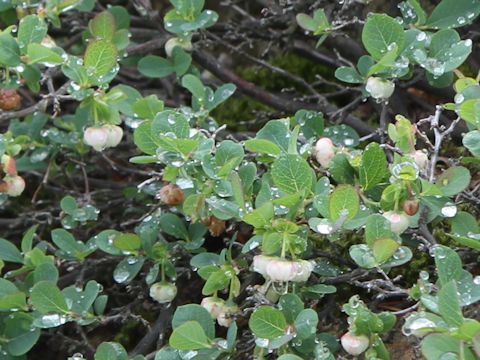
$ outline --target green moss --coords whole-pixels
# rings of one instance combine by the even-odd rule
[[[141,326],[139,322],[133,321],[127,321],[122,327],[113,340],[123,345],[126,349],[133,348],[136,344],[138,339],[139,333]]]
[[[230,130],[242,131],[247,130],[255,131],[261,128],[262,124],[255,125],[256,112],[272,112],[273,109],[247,96],[233,96],[212,112],[212,115],[219,124],[226,124]],[[282,54],[271,59],[270,64],[283,69],[290,73],[303,79],[310,84],[316,80],[316,75],[319,75],[326,79],[330,80],[334,80],[334,69],[314,62],[294,54]],[[264,67],[258,66],[239,66],[234,70],[240,77],[260,87],[272,92],[277,93],[286,88],[294,88],[296,92],[302,93],[306,93],[306,89],[301,85],[284,76],[274,72]],[[334,90],[330,85],[319,89],[320,92]],[[239,124],[242,122],[248,122],[254,120],[247,124]]]

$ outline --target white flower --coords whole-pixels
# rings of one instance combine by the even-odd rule
[[[83,139],[86,144],[92,147],[97,151],[102,151],[107,147],[108,139],[108,130],[102,127],[89,127],[84,131],[84,135]]]
[[[175,297],[177,293],[177,289],[175,285],[170,283],[164,282],[158,282],[151,285],[149,293],[152,298],[156,301],[162,304],[171,302]]]
[[[393,93],[395,88],[395,84],[391,81],[376,77],[369,77],[367,81],[366,87],[366,91],[375,99],[380,100],[388,99]]]
[[[261,274],[264,278],[268,277],[266,268],[269,263],[272,259],[276,259],[277,258],[263,255],[255,255],[253,259],[253,271],[254,271]]]
[[[332,160],[335,155],[335,148],[331,139],[324,137],[318,140],[315,146],[314,153],[315,157],[318,162],[322,167],[327,168],[330,166]]]
[[[390,222],[391,230],[395,233],[400,235],[402,233],[409,227],[409,221],[408,217],[405,213],[401,213],[393,211],[388,211],[383,214],[384,217]]]
[[[217,297],[205,297],[207,298],[203,298],[201,302],[201,306],[205,308],[210,314],[214,319],[218,317],[219,317],[222,312],[225,305],[225,301],[224,300]]]
[[[420,169],[424,170],[427,168],[429,159],[426,153],[420,150],[416,150],[415,152],[411,153],[411,155],[414,160],[416,164]]]
[[[182,48],[187,51],[191,51],[192,49],[192,45],[190,41],[181,39],[179,38],[174,37],[167,40],[167,41],[164,46],[165,52],[168,57],[172,57],[173,53],[173,49],[178,46]]]
[[[108,133],[106,147],[116,147],[120,142],[123,136],[123,130],[120,126],[114,125],[106,125],[102,127],[107,130]]]
[[[238,311],[238,307],[236,306],[231,306],[225,305],[220,313],[217,317],[217,321],[219,325],[225,327],[229,327],[234,320],[233,315]]]
[[[363,335],[355,335],[351,332],[346,332],[341,338],[341,342],[342,346],[346,352],[352,355],[359,355],[364,352],[368,348],[369,344],[369,340],[367,336]]]
[[[19,196],[24,190],[26,185],[24,180],[21,176],[15,175],[11,176],[6,176],[4,179],[7,188],[6,190],[6,194],[13,197]]]
[[[269,262],[266,269],[268,277],[273,281],[277,281],[282,282],[286,281],[301,282],[307,281],[311,274],[313,267],[311,263],[305,260],[291,261],[278,258]]]

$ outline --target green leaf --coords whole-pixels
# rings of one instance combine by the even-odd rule
[[[2,33],[0,36],[0,64],[10,67],[14,67],[20,64],[21,60],[20,59],[20,50],[18,45],[16,41],[10,34],[6,33]]]
[[[224,270],[220,269],[220,270],[213,272],[208,278],[202,290],[202,294],[205,295],[210,295],[218,291],[225,289],[228,285],[230,281],[230,278],[226,275]]]
[[[425,25],[434,28],[444,29],[447,28],[453,28],[468,25],[480,14],[480,1],[476,0],[442,0],[435,8],[428,19]]]
[[[445,196],[452,196],[457,194],[466,189],[470,183],[471,177],[469,170],[464,167],[459,166],[455,167],[450,167],[439,176],[436,182],[436,184],[441,190]]]
[[[113,273],[113,277],[116,282],[121,284],[124,283],[128,283],[135,278],[140,271],[144,263],[145,258],[141,256],[128,256],[118,263]]]
[[[72,214],[78,208],[76,200],[71,196],[67,196],[63,197],[60,203],[60,206],[63,211],[68,214]]]
[[[106,40],[97,40],[89,44],[86,50],[84,58],[84,65],[90,78],[98,78],[106,75],[116,66],[117,62],[117,50],[115,46],[110,42]]]
[[[141,74],[147,77],[154,78],[160,78],[165,77],[173,73],[175,70],[170,61],[164,58],[158,56],[152,55],[147,55],[141,59],[138,63],[138,69]]]
[[[453,358],[449,356],[450,359],[460,359],[460,352],[464,360],[473,360],[477,359],[477,358],[468,347],[465,346],[463,341],[456,339],[451,336],[447,334],[430,334],[422,341],[421,345],[421,349],[422,353],[426,360],[437,360],[441,359],[443,355],[447,353],[451,353],[455,354]]]
[[[174,329],[169,341],[170,346],[176,349],[181,350],[196,350],[200,349],[211,348],[210,341],[206,335],[204,330],[200,324],[196,321],[187,321],[178,327]]]
[[[270,224],[274,216],[274,208],[272,202],[265,202],[261,207],[256,209],[250,213],[246,214],[243,220],[244,222],[253,226],[256,228],[261,228],[266,226]]]
[[[385,238],[389,238],[393,236],[390,223],[384,216],[377,214],[373,214],[368,217],[366,222],[365,235],[366,243],[372,247],[375,240]]]
[[[372,248],[374,256],[378,264],[383,264],[392,257],[400,245],[398,242],[392,239],[381,239],[374,241]]]
[[[454,30],[450,29],[446,29],[437,32],[432,36],[429,51],[429,57],[441,62],[442,66],[442,72],[446,73],[454,70],[464,62],[471,52],[472,48],[472,44],[471,41],[461,41],[459,34]],[[438,66],[435,61],[433,66],[431,69],[429,64],[425,63],[427,70],[436,76],[436,71],[435,66]]]
[[[25,49],[30,43],[39,43],[43,40],[47,33],[48,27],[46,23],[43,19],[36,15],[29,15],[23,18],[22,18],[19,24],[17,39],[18,44],[21,49]]]
[[[308,191],[311,189],[313,178],[312,170],[307,162],[300,155],[287,154],[283,154],[272,164],[271,173],[274,184],[281,190],[290,194],[302,191]]]
[[[66,257],[71,257],[79,259],[82,259],[86,256],[83,254],[86,250],[86,246],[82,243],[78,243],[75,239],[72,234],[67,231],[63,229],[54,229],[51,234],[52,240],[55,244],[60,249],[64,252]]]
[[[377,263],[372,251],[367,245],[363,244],[353,245],[349,248],[349,253],[351,257],[355,262],[360,267],[368,269],[376,267]]]
[[[347,185],[340,185],[332,192],[329,198],[329,206],[330,216],[331,220],[335,222],[341,218],[343,218],[347,221],[353,219],[357,214],[359,210],[359,197],[357,192],[353,186]]]
[[[194,75],[188,74],[182,78],[182,86],[186,88],[191,92],[194,97],[201,101],[205,99],[205,88],[200,79]]]
[[[5,239],[0,238],[0,259],[9,262],[13,262],[23,264],[24,260],[22,255],[15,245],[13,244],[9,241]]]
[[[363,77],[354,69],[355,68],[342,66],[342,67],[337,68],[335,72],[335,77],[340,80],[347,83],[358,84],[363,83],[364,81]]]
[[[373,188],[380,183],[389,175],[388,164],[385,153],[378,143],[370,143],[366,148],[362,157],[361,165],[359,170],[360,176],[360,182],[365,192]]]
[[[187,305],[179,306],[176,310],[172,320],[172,326],[174,329],[189,321],[195,321],[200,324],[208,338],[215,338],[215,327],[214,322],[209,312],[204,308],[200,305],[196,304],[189,304]]]
[[[30,43],[27,48],[28,64],[34,64],[38,63],[47,64],[63,64],[64,60],[58,53],[42,45],[34,43]]]
[[[274,143],[268,140],[260,139],[252,139],[245,141],[245,148],[250,151],[253,152],[270,155],[271,156],[276,156],[280,155],[281,151],[281,149]]]
[[[286,319],[289,324],[293,323],[297,317],[304,308],[304,304],[302,300],[298,295],[292,293],[288,293],[281,296],[278,303],[279,308],[285,316]]]
[[[116,25],[115,18],[111,12],[107,11],[103,11],[95,16],[89,23],[89,29],[92,35],[98,39],[112,40],[115,34],[116,30]]]
[[[103,342],[97,349],[94,359],[97,360],[128,360],[128,355],[124,348],[120,344],[113,342]]]
[[[134,252],[140,249],[141,247],[141,240],[139,236],[135,234],[131,233],[124,233],[126,234],[121,234],[115,237],[113,241],[114,246],[121,250],[125,252]]]
[[[463,317],[461,309],[457,292],[457,287],[454,279],[448,282],[449,283],[444,284],[438,293],[438,302],[439,310],[440,314],[443,318],[450,326],[459,327],[463,322]]]
[[[178,112],[171,110],[166,110],[158,113],[153,121],[152,126],[152,132],[154,136],[158,136],[160,134],[165,134],[170,132],[174,134],[177,139],[185,139],[189,137],[189,125],[188,121],[184,115]]]
[[[480,132],[479,130],[475,130],[467,133],[463,138],[463,145],[476,157],[480,157]]]
[[[4,332],[3,336],[8,340],[6,347],[6,349],[10,355],[16,356],[20,356],[27,353],[35,344],[38,340],[40,336],[40,329],[32,327],[33,318],[29,315],[25,313],[14,313],[4,320]]]
[[[273,143],[278,146],[281,150],[286,152],[288,150],[289,140],[289,130],[287,126],[284,121],[280,120],[272,120],[267,123],[257,134],[255,139],[267,140]]]
[[[158,138],[153,136],[152,131],[152,121],[144,121],[135,129],[134,136],[134,142],[137,147],[142,151],[147,154],[152,155],[156,154],[156,151],[158,147],[157,142]]]
[[[480,99],[469,99],[462,102],[459,109],[459,113],[462,119],[471,124],[476,128],[480,128]]]
[[[273,339],[280,336],[284,335],[286,330],[287,324],[285,317],[281,311],[272,307],[268,306],[261,306],[254,311],[249,320],[249,326],[252,331],[257,337],[267,339]]]
[[[387,51],[389,51],[392,44],[396,44],[400,50],[402,49],[405,41],[405,36],[403,28],[396,20],[385,14],[374,14],[368,17],[362,33],[362,40],[365,47],[372,57],[376,60],[380,60]]]
[[[38,265],[33,272],[33,278],[35,283],[37,283],[41,281],[49,281],[53,283],[57,282],[59,277],[59,273],[57,268],[54,264],[50,263],[43,263],[39,265]]]
[[[68,312],[68,307],[65,300],[64,296],[58,287],[54,284],[48,281],[42,281],[36,284],[35,284],[31,291],[30,296],[30,300],[32,304],[35,309],[42,313],[47,313],[52,312],[62,314]]]
[[[452,280],[459,280],[462,275],[462,263],[460,258],[458,254],[453,250],[448,247],[441,245],[436,245],[433,249],[438,275],[439,281],[442,286],[446,284]]]
[[[26,253],[32,249],[33,238],[34,238],[38,225],[33,225],[26,231],[22,238],[21,244],[21,248],[22,252]]]
[[[452,231],[455,235],[466,236],[470,234],[475,234],[480,232],[480,227],[477,219],[472,215],[463,211],[459,211],[456,215],[452,220],[451,224],[452,226]]]
[[[172,213],[164,213],[159,219],[159,224],[162,230],[166,233],[179,239],[185,240],[189,240],[189,234],[184,222],[181,218],[176,215]]]
[[[303,340],[308,338],[315,334],[317,330],[318,320],[318,316],[316,312],[312,309],[303,309],[300,313],[295,320],[295,326],[297,334],[298,339]]]
[[[156,95],[151,95],[144,98],[139,99],[133,104],[132,108],[135,113],[139,118],[153,120],[156,116],[159,113],[164,110],[164,105],[163,101],[159,100]]]

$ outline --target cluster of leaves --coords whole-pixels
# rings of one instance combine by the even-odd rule
[[[261,360],[273,352],[282,360],[309,359],[334,359],[340,348],[335,334],[318,331],[319,318],[313,303],[338,290],[321,280],[337,277],[343,269],[324,261],[317,251],[322,244],[337,246],[352,233],[360,240],[345,249],[357,267],[381,274],[389,285],[391,269],[409,263],[418,245],[413,235],[425,227],[446,224],[453,245],[480,251],[480,231],[477,218],[457,209],[456,196],[467,190],[472,178],[468,165],[478,163],[480,156],[480,79],[467,78],[456,70],[472,51],[472,40],[462,40],[455,29],[472,22],[480,13],[480,2],[468,0],[442,0],[428,17],[417,0],[401,3],[402,20],[374,13],[365,22],[361,39],[369,54],[360,58],[356,67],[339,67],[335,77],[350,84],[367,84],[364,95],[387,101],[390,85],[373,81],[410,80],[415,64],[427,70],[427,79],[435,86],[451,85],[456,74],[454,103],[444,104],[442,109],[453,111],[470,126],[463,141],[471,156],[439,173],[435,163],[440,149],[424,152],[417,143],[417,128],[402,115],[387,128],[388,141],[364,143],[355,130],[347,125],[326,126],[322,113],[300,109],[293,116],[268,121],[253,137],[243,142],[223,138],[211,112],[235,93],[235,84],[224,84],[215,89],[204,84],[190,54],[195,33],[216,23],[218,14],[204,8],[204,1],[170,0],[174,8],[165,14],[164,27],[173,37],[165,43],[166,58],[150,54],[138,60],[138,72],[151,79],[172,76],[191,94],[191,105],[168,109],[155,95],[144,96],[128,85],[111,86],[129,46],[130,15],[123,7],[113,6],[93,17],[82,35],[82,49],[75,55],[67,53],[47,35],[49,25],[58,26],[62,12],[92,10],[93,1],[47,1],[47,6],[34,9],[0,34],[0,63],[5,74],[2,88],[12,90],[25,85],[34,93],[40,92],[42,80],[51,85],[48,68],[58,68],[69,81],[51,97],[62,95],[79,103],[74,114],[55,118],[50,126],[48,115],[39,111],[10,123],[9,131],[0,136],[0,156],[18,157],[18,171],[49,170],[58,155],[76,157],[92,151],[82,139],[86,127],[132,123],[134,143],[142,154],[130,158],[130,163],[161,168],[161,181],[156,177],[140,186],[139,191],[159,200],[163,210],[150,212],[130,233],[107,228],[83,242],[68,231],[98,220],[100,211],[88,202],[66,195],[61,202],[61,227],[50,231],[51,241],[35,239],[36,227],[29,228],[17,248],[11,241],[0,239],[0,265],[8,269],[0,279],[0,358],[23,359],[40,337],[41,329],[56,328],[70,321],[82,326],[99,324],[104,318],[108,297],[94,279],[80,287],[73,285],[60,289],[58,264],[82,264],[100,252],[118,260],[112,276],[117,284],[128,284],[144,275],[152,298],[160,303],[172,302],[177,292],[174,282],[181,273],[178,259],[188,260],[192,269],[204,280],[202,305],[192,303],[175,308],[169,340],[154,356],[159,360],[234,358],[241,321],[248,317],[248,328],[254,339],[253,354]],[[422,337],[422,354],[428,359],[474,359],[480,355],[480,322],[463,317],[462,308],[480,301],[480,279],[464,269],[459,255],[450,246],[432,245],[438,280],[431,284],[428,272],[422,272],[417,283],[407,293],[420,309],[408,316],[403,328],[405,334]],[[355,295],[342,308],[348,316],[349,332],[341,339],[344,349],[354,355],[364,352],[367,359],[390,359],[381,335],[393,330],[397,320],[393,313],[374,313]],[[301,27],[324,39],[334,29],[323,10],[317,10],[312,17],[302,13],[296,17]],[[249,310],[236,301],[245,289],[244,282],[250,272],[260,273],[266,281],[254,291],[265,302],[255,301]],[[102,343],[94,356],[97,360],[130,358],[118,343]],[[227,244],[219,253],[208,252],[206,238],[224,236],[229,224]],[[240,225],[248,225],[253,234],[244,244],[237,241]],[[365,340],[360,350],[351,350],[351,338]],[[215,322],[228,328],[224,337],[217,337]],[[9,205],[8,194],[0,194],[1,204]],[[7,11],[15,6],[2,4],[0,10]]]

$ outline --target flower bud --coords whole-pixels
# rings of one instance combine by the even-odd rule
[[[278,258],[279,259],[272,260],[268,263],[266,269],[268,277],[273,281],[284,281],[303,282],[307,280],[310,276],[313,267],[310,262],[304,260],[292,261],[282,259]]]
[[[324,137],[318,140],[315,145],[314,154],[317,161],[322,167],[327,168],[330,166],[332,160],[335,155],[335,148],[331,139]]]
[[[184,202],[185,196],[183,191],[181,188],[174,184],[168,183],[170,184],[165,185],[160,191],[158,195],[158,198],[165,204],[171,206],[175,206],[179,205]]]
[[[369,340],[367,336],[363,335],[356,335],[349,331],[349,332],[345,333],[341,338],[341,342],[342,346],[346,352],[352,355],[356,356],[362,354],[369,346]]]
[[[101,151],[105,149],[108,143],[109,131],[102,127],[89,127],[85,129],[83,139],[86,144],[92,147],[97,151]]]
[[[149,293],[152,298],[156,301],[162,304],[171,302],[175,297],[177,293],[177,289],[175,285],[171,283],[163,282],[158,282],[151,285]]]
[[[416,200],[406,200],[403,205],[403,209],[406,214],[410,216],[411,216],[415,215],[418,211],[419,207],[419,202]]]
[[[1,168],[4,172],[5,174],[10,175],[16,175],[17,173],[16,164],[16,160],[12,157],[8,155],[3,155],[1,158]]]
[[[229,327],[234,320],[233,316],[237,311],[238,313],[238,307],[236,306],[231,306],[225,305],[220,313],[217,317],[217,321],[219,325],[225,327]]]
[[[106,125],[102,128],[107,130],[107,138],[106,147],[116,147],[120,142],[123,136],[123,130],[120,126],[114,125]]]
[[[207,298],[203,298],[201,302],[201,306],[203,307],[209,312],[213,319],[217,318],[222,312],[225,305],[225,301],[223,299],[216,297],[205,297]]]
[[[411,153],[411,155],[414,160],[414,161],[418,167],[422,170],[426,170],[428,165],[429,160],[427,154],[424,152],[420,150],[416,150],[415,152]]]
[[[21,195],[25,188],[25,182],[24,180],[21,176],[15,175],[11,176],[7,176],[4,178],[4,182],[1,187],[3,191],[1,192],[5,192],[8,195],[14,197]]]
[[[367,81],[366,87],[366,91],[375,99],[380,100],[388,99],[393,93],[395,88],[395,84],[391,81],[376,77],[369,77]]]
[[[388,220],[389,220],[391,226],[391,230],[395,233],[400,235],[401,234],[409,227],[409,220],[406,214],[393,211],[388,211],[383,214],[384,217]]]
[[[268,278],[267,271],[267,265],[269,264],[271,260],[275,259],[277,258],[273,257],[262,255],[255,255],[253,259],[253,271],[254,271],[261,274],[264,278]]]
[[[17,91],[15,90],[4,89],[0,89],[0,109],[6,111],[10,111],[15,109],[19,107],[21,103],[21,98]]]
[[[187,40],[183,40],[179,38],[173,37],[166,41],[165,46],[164,46],[167,57],[172,57],[173,53],[173,49],[178,46],[182,48],[187,51],[191,51],[192,50],[192,46],[191,42]]]
[[[209,231],[212,236],[217,237],[221,235],[225,230],[226,226],[226,222],[217,218],[211,215],[210,220],[208,227]]]

